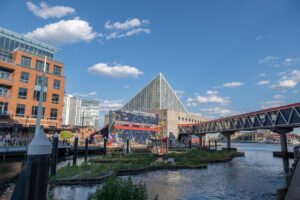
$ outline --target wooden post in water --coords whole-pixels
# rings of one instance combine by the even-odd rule
[[[76,165],[77,161],[77,157],[78,145],[78,136],[76,135],[74,140],[73,151],[73,165],[77,166]]]
[[[129,154],[129,139],[127,137],[126,144],[126,153]]]
[[[217,140],[215,138],[215,150],[217,150]]]
[[[52,155],[51,164],[51,168],[50,175],[51,177],[55,175],[56,173],[57,158],[58,154],[58,141],[59,139],[57,131],[54,135],[53,140]]]
[[[88,154],[88,137],[86,137],[85,140],[85,162],[87,162]]]
[[[107,141],[107,138],[105,136],[104,141],[104,155],[106,155],[107,151],[107,143],[106,145]]]

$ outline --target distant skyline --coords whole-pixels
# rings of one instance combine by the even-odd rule
[[[134,96],[161,71],[181,99],[188,111],[210,118],[216,118],[291,103],[299,102],[300,82],[300,28],[299,24],[300,14],[300,1],[294,0],[287,1],[281,0],[244,0],[222,1],[213,0],[199,1],[140,1],[136,0],[128,1],[101,1],[91,0],[87,2],[78,0],[72,1],[14,1],[2,0],[0,16],[2,20],[0,26],[50,44],[60,48],[54,59],[60,60],[65,64],[64,73],[66,77],[66,93],[101,100],[101,107],[102,111],[119,108]]]

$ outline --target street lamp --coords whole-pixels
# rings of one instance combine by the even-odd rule
[[[47,65],[47,56],[45,56],[44,65],[43,75],[38,83],[40,82],[40,91],[37,116],[35,130],[35,134],[33,139],[28,146],[27,153],[27,159],[18,179],[13,193],[11,198],[12,200],[23,199],[30,199],[34,200],[39,199],[47,199],[47,192],[49,176],[50,160],[52,146],[50,142],[47,138],[41,125],[41,121],[43,109],[42,106],[44,89],[46,65]]]

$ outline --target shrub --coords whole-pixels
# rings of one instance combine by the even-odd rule
[[[74,137],[74,133],[73,133],[69,131],[61,131],[60,135],[60,139],[62,140],[66,139],[67,140],[73,139]]]
[[[115,177],[110,177],[108,181],[103,184],[103,186],[98,188],[95,193],[89,196],[89,200],[147,200],[147,196],[148,197],[145,185],[141,183],[135,184],[130,177],[127,179],[123,180]]]

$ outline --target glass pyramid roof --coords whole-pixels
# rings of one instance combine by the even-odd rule
[[[143,111],[163,109],[168,109],[179,112],[187,112],[186,109],[180,100],[163,75],[161,73],[156,77],[147,85],[134,97],[122,108],[122,110],[133,111]]]

